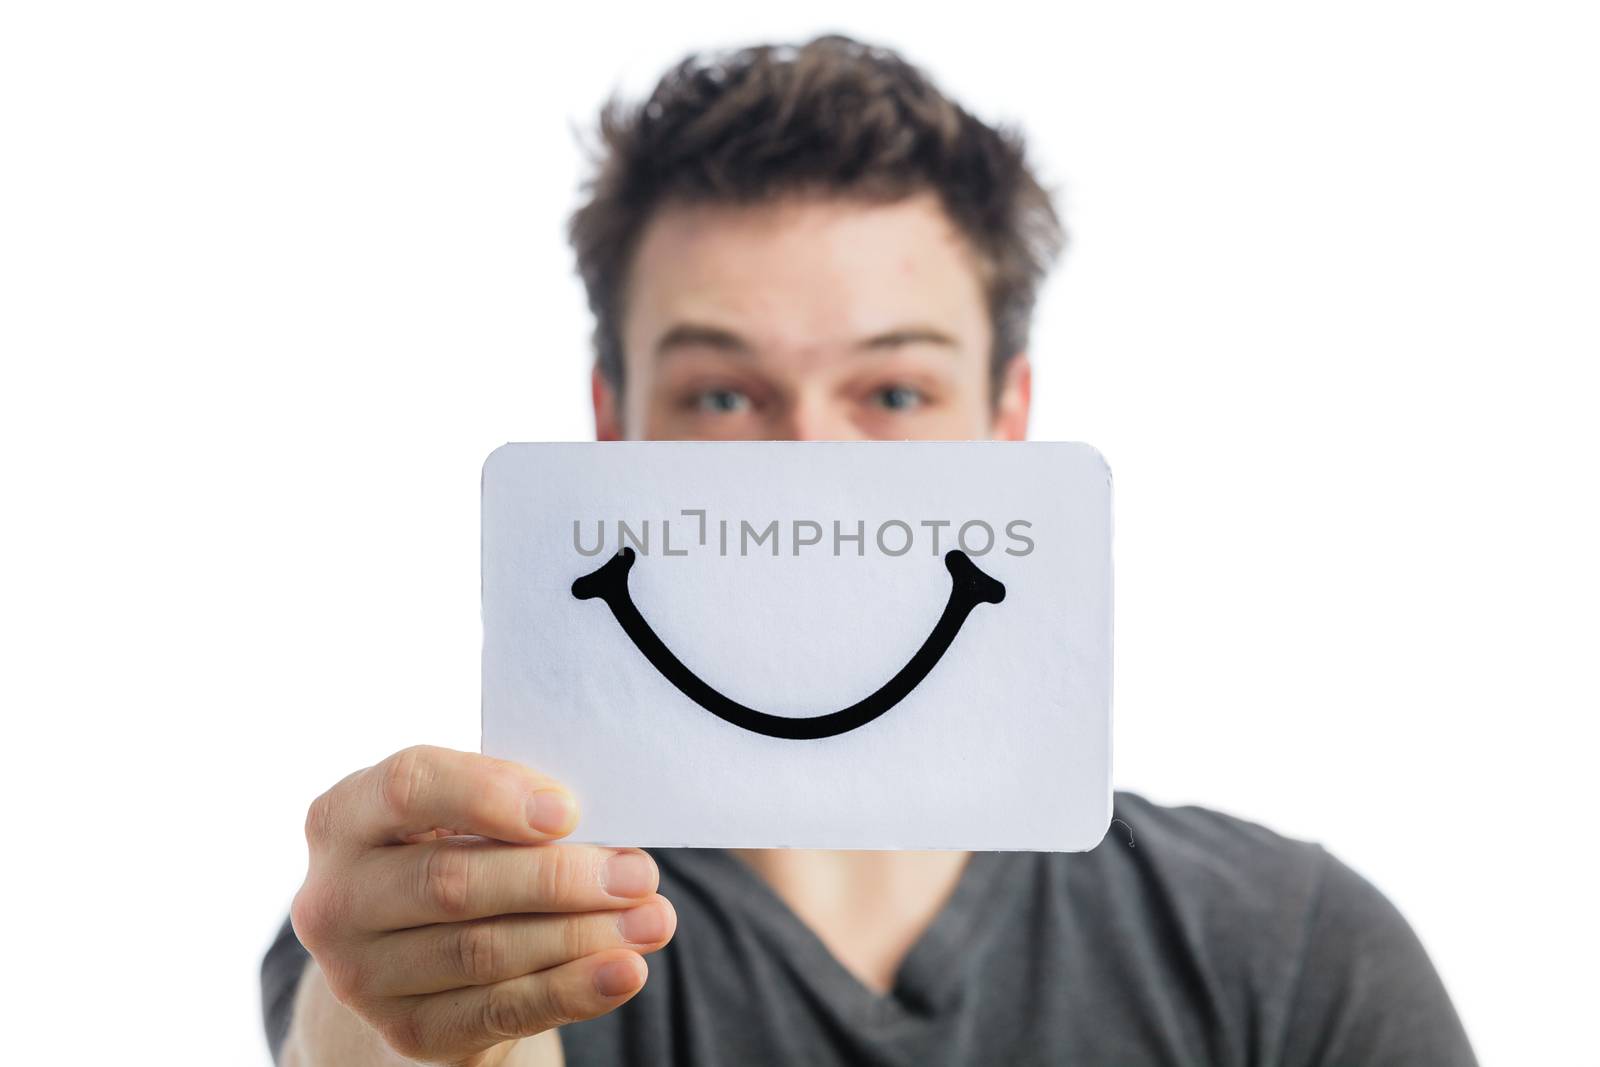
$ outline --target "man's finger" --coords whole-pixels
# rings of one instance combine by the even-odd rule
[[[630,951],[615,949],[574,960],[551,969],[502,982],[420,997],[406,1007],[404,1017],[397,1029],[410,1037],[398,1051],[413,1058],[428,1059],[480,1051],[505,1041],[532,1036],[552,1028],[603,1015],[631,999],[643,986],[649,971],[642,957]]]
[[[374,943],[369,951],[382,953],[381,964],[371,968],[370,992],[383,997],[401,997],[497,983],[557,966],[604,950],[624,948],[643,954],[659,950],[671,939],[676,927],[676,913],[665,897],[655,895],[629,909],[574,915],[511,915],[465,923],[442,924],[397,932]]]
[[[577,824],[577,801],[553,779],[513,762],[441,748],[420,746],[400,751],[374,766],[348,777],[314,803],[307,819],[307,835],[314,846],[336,841],[371,846],[399,843],[442,827],[510,842],[532,843],[564,836]]]
[[[360,917],[360,927],[370,931],[392,931],[442,923],[455,923],[519,913],[576,913],[620,909],[636,905],[656,892],[660,875],[653,860],[641,850],[582,845],[510,845],[478,838],[452,837],[401,847],[374,850],[359,858],[352,872],[349,914]]]

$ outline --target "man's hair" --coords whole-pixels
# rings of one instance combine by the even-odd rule
[[[692,54],[665,74],[645,103],[629,106],[613,96],[601,110],[592,174],[583,188],[588,199],[571,215],[568,232],[595,319],[594,346],[599,370],[616,387],[624,379],[621,331],[629,267],[642,233],[655,210],[665,203],[757,203],[790,194],[816,194],[889,202],[931,190],[977,255],[993,328],[992,379],[998,383],[1007,361],[1025,348],[1038,287],[1064,245],[1064,233],[1049,196],[1027,164],[1023,139],[1015,128],[988,126],[941,93],[925,74],[892,51],[827,34],[798,47],[765,45],[718,53]]]

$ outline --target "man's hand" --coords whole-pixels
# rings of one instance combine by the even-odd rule
[[[411,1060],[468,1067],[490,1067],[503,1063],[519,1038],[606,1013],[629,1000],[643,986],[648,972],[641,954],[659,950],[674,933],[676,916],[668,901],[655,893],[659,872],[643,851],[548,843],[570,832],[578,819],[575,801],[555,782],[518,764],[444,749],[410,748],[341,781],[311,805],[306,824],[311,864],[290,912],[296,933],[315,959],[334,997],[373,1028],[394,1051]]]

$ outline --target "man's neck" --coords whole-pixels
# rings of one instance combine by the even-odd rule
[[[971,854],[964,852],[893,852],[760,849],[733,850],[733,854],[752,868],[820,939],[839,962],[870,989],[888,993],[903,959],[949,899]]]

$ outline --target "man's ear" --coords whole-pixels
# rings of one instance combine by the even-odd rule
[[[1028,421],[1031,405],[1031,365],[1026,353],[1018,353],[1007,362],[1000,381],[991,433],[992,439],[1018,441],[1026,438]]]
[[[622,439],[620,400],[617,390],[596,365],[591,374],[591,390],[595,421],[595,436],[597,441],[617,441]]]

